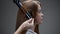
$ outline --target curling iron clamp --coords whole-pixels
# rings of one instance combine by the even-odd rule
[[[29,13],[30,11],[31,10],[27,11],[26,11],[22,4],[19,0],[13,0],[13,1],[24,13],[28,18],[28,19],[32,18],[31,14]]]

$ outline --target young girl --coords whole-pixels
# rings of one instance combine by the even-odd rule
[[[29,11],[30,10],[31,10],[30,13],[32,17],[31,19],[28,19],[21,9],[20,8],[17,15],[16,28],[16,32],[13,34],[39,34],[39,28],[38,30],[39,24],[41,24],[42,23],[43,15],[40,10],[41,10],[41,3],[39,1],[33,0],[27,0],[23,2],[22,3],[25,9],[26,8],[25,10]],[[23,8],[23,10],[24,10],[24,9]]]

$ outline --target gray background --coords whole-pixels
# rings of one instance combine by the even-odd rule
[[[60,11],[59,13],[60,9],[60,0],[40,0],[40,1],[42,4],[42,11],[44,14],[44,18],[43,23],[39,26],[39,30],[41,34],[60,34]],[[12,1],[13,0],[0,0],[0,34],[13,34],[15,30],[16,19],[18,8]]]

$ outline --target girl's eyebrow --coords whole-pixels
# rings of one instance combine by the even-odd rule
[[[38,8],[38,10],[37,10],[39,13],[43,11],[42,10]]]

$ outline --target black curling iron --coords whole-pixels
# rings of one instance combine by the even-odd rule
[[[32,18],[32,17],[29,12],[31,12],[31,10],[27,11],[25,10],[23,6],[21,2],[18,0],[13,0],[14,3],[22,10],[24,10],[23,12],[25,13],[28,18],[28,19]],[[27,12],[27,13],[26,14],[26,12]]]

